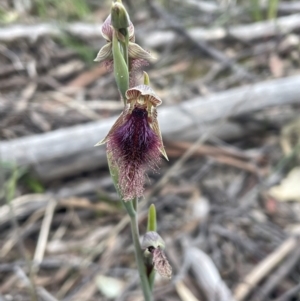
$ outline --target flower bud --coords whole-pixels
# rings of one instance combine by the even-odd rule
[[[114,28],[118,30],[125,29],[129,28],[130,22],[129,16],[125,8],[122,3],[117,2],[112,5],[111,14],[111,21]]]
[[[152,259],[152,269],[154,266],[154,270],[158,272],[162,277],[167,278],[171,278],[172,274],[172,269],[164,252],[165,244],[163,240],[156,232],[150,231],[145,234],[142,242],[141,247],[144,252],[145,261],[147,266],[150,259]],[[151,272],[150,268],[148,272]]]

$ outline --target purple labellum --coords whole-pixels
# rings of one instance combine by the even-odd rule
[[[162,146],[161,140],[149,125],[148,114],[147,109],[136,106],[131,113],[125,115],[123,123],[110,133],[107,145],[107,149],[112,155],[113,164],[117,164],[119,171],[119,188],[124,200],[129,200],[143,195],[144,173],[146,168],[150,168],[155,170],[160,158],[160,150]]]

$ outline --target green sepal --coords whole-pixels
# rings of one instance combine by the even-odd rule
[[[143,71],[144,79],[144,85],[149,86],[150,86],[150,81],[149,76],[147,72]]]

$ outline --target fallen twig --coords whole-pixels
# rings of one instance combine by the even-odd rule
[[[272,253],[253,269],[236,288],[234,294],[235,298],[239,301],[244,300],[258,283],[272,271],[278,264],[296,248],[298,244],[298,240],[294,237],[291,237],[288,239]]]
[[[268,280],[262,287],[259,291],[253,298],[253,300],[258,301],[262,301],[267,300],[269,295],[277,286],[295,267],[300,257],[300,252],[299,245],[295,250],[295,252],[289,256],[285,262],[278,268],[278,270],[273,273]]]
[[[288,16],[280,17],[274,20],[263,21],[245,25],[240,25],[230,26],[227,31],[224,27],[209,29],[197,27],[188,30],[192,37],[196,39],[207,40],[219,40],[224,39],[230,36],[246,41],[250,41],[261,38],[274,36],[280,33],[287,33],[300,28],[300,13]],[[25,38],[31,40],[35,40],[43,36],[52,36],[56,37],[61,36],[66,32],[79,37],[88,39],[101,37],[101,29],[102,23],[93,24],[77,22],[78,23],[70,23],[63,26],[53,23],[42,23],[31,25],[21,24],[4,27],[0,29],[0,42],[11,42],[16,40]],[[176,33],[169,31],[157,33],[147,33],[147,39],[142,43],[151,48],[157,47],[171,43],[176,39]]]
[[[38,265],[43,259],[46,248],[49,233],[50,229],[51,223],[57,202],[53,199],[51,199],[48,204],[45,211],[45,215],[43,220],[41,229],[38,240],[37,245],[34,256],[34,260]]]

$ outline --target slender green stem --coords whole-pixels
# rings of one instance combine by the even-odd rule
[[[134,198],[133,201],[133,207],[136,212],[137,212],[138,204],[138,198]]]
[[[155,279],[155,275],[156,273],[154,269],[153,269],[150,274],[149,277],[149,279],[148,279],[151,292],[153,291],[154,283]]]
[[[132,236],[135,250],[136,261],[138,266],[139,276],[140,274],[141,285],[143,292],[145,300],[146,301],[152,301],[152,294],[150,289],[149,282],[147,277],[146,272],[143,255],[141,251],[141,248],[139,238],[139,232],[137,220],[137,215],[135,214],[136,215],[130,217],[131,225]]]
[[[134,217],[136,214],[135,208],[134,207],[133,200],[127,201],[122,200],[122,197],[121,200],[127,212],[130,217]],[[121,198],[120,194],[119,195]]]
[[[127,65],[128,69],[128,71],[130,71],[128,52],[129,40],[129,36],[128,29],[126,29],[125,34],[125,41],[123,42],[121,42],[121,44],[123,52],[124,59]]]

